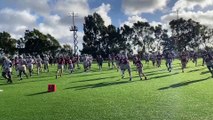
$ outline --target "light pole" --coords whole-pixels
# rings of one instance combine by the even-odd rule
[[[73,38],[74,42],[73,40],[74,50],[74,55],[77,55],[78,46],[78,42],[77,37],[78,39],[77,33],[78,29],[76,25],[75,24],[75,18],[76,16],[74,12],[72,14],[71,12],[72,19],[72,23],[73,21],[71,28],[70,26],[70,31],[74,32],[73,33]]]

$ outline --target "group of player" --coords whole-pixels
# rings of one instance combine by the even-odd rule
[[[25,56],[19,55],[21,56],[15,56],[15,58],[13,59],[9,59],[9,57],[5,56],[3,57],[2,70],[2,76],[9,81],[6,82],[11,83],[12,83],[12,68],[14,67],[15,70],[17,75],[21,81],[23,79],[22,77],[23,73],[28,79],[28,76],[32,76],[33,71],[34,67],[32,66],[36,65],[37,70],[37,74],[41,74],[40,73],[42,70],[42,64],[44,67],[44,71],[50,72],[49,71],[49,57],[46,55],[44,55],[43,61],[39,55],[37,57],[33,57],[29,55],[30,56]],[[29,71],[29,75],[27,74],[27,70]]]
[[[38,55],[35,57],[28,55],[29,56],[25,56],[19,55],[21,56],[15,56],[13,60],[13,58],[10,59],[9,57],[5,56],[1,59],[3,60],[2,65],[2,75],[6,80],[7,78],[7,83],[12,83],[12,77],[11,77],[14,72],[12,74],[12,69],[14,68],[18,77],[19,77],[19,81],[20,80],[24,79],[22,78],[23,74],[28,78],[29,76],[31,77],[34,71],[34,65],[36,68],[36,72],[38,76],[41,72],[49,72],[49,64],[55,64],[54,60],[57,62],[56,79],[60,74],[60,77],[64,69],[66,70],[69,69],[70,71],[70,73],[72,73],[75,67],[75,64],[77,64],[78,69],[79,67],[78,57],[72,57],[72,58],[68,56],[60,56],[57,58],[55,58],[55,60],[51,57],[47,55],[41,55],[43,56],[42,59],[40,55]],[[30,74],[27,74],[28,73]]]
[[[149,63],[149,60],[151,60],[154,67],[156,62],[157,63],[156,66],[159,67],[161,66],[161,62],[162,58],[165,58],[166,64],[166,66],[169,72],[171,72],[172,68],[172,63],[175,58],[178,58],[180,60],[182,72],[184,73],[185,67],[186,69],[187,63],[191,60],[197,67],[198,61],[197,62],[199,56],[200,57],[202,58],[202,65],[203,67],[205,63],[208,69],[212,75],[213,78],[213,54],[209,51],[204,51],[200,53],[198,53],[194,51],[183,51],[178,54],[175,55],[174,53],[170,51],[166,51],[165,53],[161,54],[158,52],[157,54],[153,53],[151,55],[147,54],[145,54],[145,59],[146,63]]]
[[[127,55],[124,53],[120,53],[122,54],[116,54],[118,55],[113,54],[109,54],[108,57],[108,68],[111,69],[116,68],[118,72],[120,70],[122,78],[124,78],[125,72],[127,69],[129,76],[129,80],[132,81],[131,67],[130,62]],[[133,59],[133,64],[136,66],[138,74],[139,74],[140,80],[142,80],[142,76],[144,76],[146,80],[147,78],[143,71],[143,65],[140,58],[138,56],[134,56]],[[103,63],[104,60],[102,56],[100,55],[99,54],[96,58],[98,66],[99,66],[99,69],[101,72]]]
[[[38,54],[35,58],[29,55],[27,56],[17,56],[13,59],[10,60],[9,58],[5,56],[3,57],[2,72],[2,76],[8,80],[7,83],[12,83],[12,67],[14,67],[16,71],[16,73],[20,80],[22,80],[22,75],[24,74],[27,78],[33,74],[34,66],[35,64],[36,68],[36,73],[39,75],[41,71],[45,72],[49,72],[49,63],[51,64],[55,63],[52,61],[54,61],[52,57],[47,55],[43,55],[42,59]],[[171,51],[167,51],[162,54],[160,52],[149,54],[145,54],[143,58],[145,59],[145,64],[149,64],[150,59],[152,61],[152,65],[157,67],[161,67],[161,62],[164,57],[166,65],[168,71],[171,72],[172,70],[172,63],[174,59],[178,57],[180,60],[182,72],[184,72],[185,69],[189,60],[192,60],[193,64],[194,62],[196,67],[197,65],[197,60],[199,56],[198,53],[194,52],[190,52],[184,51],[176,55],[172,52]],[[144,66],[141,61],[142,56],[138,55],[132,55],[128,56],[128,55],[124,53],[119,53],[121,54],[109,54],[108,57],[108,65],[109,69],[113,69],[114,68],[121,72],[121,77],[124,78],[125,72],[127,70],[129,74],[129,78],[130,82],[132,80],[131,67],[129,57],[133,62],[133,64],[136,68],[140,78],[141,81],[143,76],[144,77],[146,81],[147,77],[144,72]],[[82,63],[85,72],[91,69],[91,68],[93,61],[93,57],[90,55],[85,55],[79,56],[77,55],[73,57],[61,55],[54,59],[57,63],[56,78],[57,80],[58,76],[62,76],[63,71],[67,71],[68,69],[72,74],[76,68],[80,70],[80,63]],[[201,56],[203,60],[203,66],[205,63],[213,78],[213,58],[211,53],[206,51],[204,51]],[[100,72],[102,68],[104,60],[102,56],[101,55],[97,55],[96,59]],[[27,72],[27,69],[29,74],[28,76]]]

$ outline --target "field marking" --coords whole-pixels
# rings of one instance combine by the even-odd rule
[[[0,89],[0,92],[2,92],[4,91]]]

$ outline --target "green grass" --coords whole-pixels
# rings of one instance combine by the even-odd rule
[[[189,63],[185,73],[182,73],[180,68],[179,61],[175,61],[173,65],[174,69],[171,73],[167,72],[164,62],[161,68],[152,67],[151,62],[149,66],[145,65],[144,71],[147,75],[149,80],[140,81],[136,71],[132,70],[133,78],[133,82],[129,82],[128,74],[126,73],[126,79],[121,79],[120,73],[115,70],[107,70],[107,64],[105,63],[103,72],[99,72],[96,63],[92,67],[92,71],[84,73],[82,69],[77,71],[73,74],[66,73],[60,78],[56,80],[55,77],[55,72],[56,66],[52,67],[50,73],[43,73],[39,76],[35,75],[31,78],[18,81],[16,76],[13,76],[14,84],[10,85],[7,85],[5,80],[0,80],[0,89],[4,90],[0,94],[0,120],[213,120],[213,79],[205,66],[194,67],[195,64]],[[57,85],[57,92],[53,93],[47,93],[47,84],[52,83]],[[202,63],[199,60],[199,65]]]

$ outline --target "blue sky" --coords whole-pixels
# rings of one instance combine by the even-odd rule
[[[119,26],[119,21],[120,21],[124,20],[128,17],[122,13],[121,2],[121,0],[89,0],[89,4],[91,8],[98,8],[96,7],[101,6],[102,3],[110,4],[111,5],[111,9],[108,14],[109,14],[110,17],[114,19],[112,19],[112,24],[118,26]]]
[[[141,21],[148,21],[153,25],[162,24],[165,28],[169,28],[168,23],[171,20],[176,18],[176,10],[179,9],[179,16],[188,19],[190,18],[195,20],[210,27],[213,27],[213,0],[36,0],[0,0],[0,14],[1,18],[0,23],[0,31],[6,31],[10,33],[14,38],[18,38],[23,37],[25,29],[33,30],[31,29],[35,28],[45,33],[49,33],[59,40],[61,44],[72,44],[72,33],[68,30],[71,23],[71,18],[68,13],[75,11],[78,15],[76,21],[79,28],[78,37],[79,35],[79,46],[81,46],[82,40],[83,35],[84,35],[82,27],[84,21],[83,18],[88,15],[96,12],[100,14],[105,22],[105,26],[106,25],[112,24],[118,27],[122,26],[124,23],[131,26],[134,22]]]

